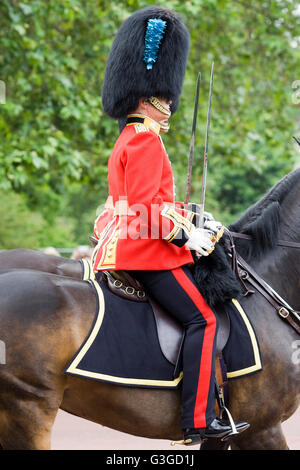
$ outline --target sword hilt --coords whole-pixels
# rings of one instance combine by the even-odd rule
[[[214,243],[214,247],[209,251],[208,250],[208,254],[210,254],[214,251],[215,247],[215,244],[219,242],[219,241],[223,235],[225,228],[225,226],[222,226],[216,235],[214,235],[211,237],[211,241]]]

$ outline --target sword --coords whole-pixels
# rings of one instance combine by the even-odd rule
[[[200,228],[204,228],[204,211],[205,201],[206,187],[207,173],[208,151],[208,147],[210,124],[211,106],[213,86],[214,66],[214,62],[212,62],[210,82],[209,96],[207,117],[206,132],[204,153],[202,185],[200,207],[199,216],[199,220]],[[213,236],[211,240],[215,243],[217,243],[223,235],[225,227],[223,226],[219,229],[218,233]],[[209,254],[215,249],[213,247]]]
[[[300,140],[298,139],[294,136],[293,137],[295,141],[296,141],[299,146],[300,146]]]
[[[213,86],[214,62],[212,64],[211,70],[210,85],[209,94],[208,109],[207,116],[206,131],[205,144],[203,164],[202,188],[201,190],[200,211],[200,215],[199,219],[200,227],[203,228],[204,224],[204,211],[205,201],[206,187],[207,173],[208,151],[208,146],[209,136],[210,124],[211,106]]]
[[[194,106],[194,111],[192,129],[192,134],[190,142],[189,154],[188,159],[188,166],[186,183],[186,187],[184,203],[185,207],[188,204],[190,191],[191,187],[191,179],[193,160],[194,156],[195,136],[196,125],[197,121],[198,107],[199,97],[199,93],[201,78],[201,74],[199,71],[197,78],[196,90]]]

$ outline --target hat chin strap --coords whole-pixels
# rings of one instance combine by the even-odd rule
[[[171,116],[171,112],[170,109],[165,106],[161,103],[159,99],[153,96],[148,99],[148,100],[154,107],[164,114],[169,118]]]
[[[163,133],[167,133],[168,132],[170,127],[169,123],[165,123],[161,121],[159,123],[160,127],[160,131]]]
[[[151,104],[158,110],[162,113],[166,115],[167,119],[168,118],[171,116],[171,112],[170,109],[163,105],[158,98],[157,98],[153,96],[148,99],[148,100],[150,104]],[[159,121],[160,129],[162,133],[167,133],[170,127],[169,123],[168,122],[166,123],[162,121]]]

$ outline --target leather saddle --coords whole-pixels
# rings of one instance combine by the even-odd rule
[[[179,364],[184,337],[184,329],[182,325],[158,304],[155,300],[148,296],[140,282],[135,279],[126,271],[102,271],[102,278],[106,281],[109,288],[115,294],[132,301],[141,302],[149,302],[152,308],[157,328],[158,338],[161,350],[166,359],[175,366],[175,372]],[[217,393],[216,400],[216,412],[219,413],[224,404],[224,397],[226,402],[228,401],[227,378],[224,368],[224,364],[222,356],[222,352],[228,340],[230,332],[230,321],[227,313],[223,310],[216,312],[218,319],[218,326],[216,342],[216,356],[215,360]],[[93,236],[89,239],[94,248],[97,244],[97,240]]]
[[[126,271],[102,271],[102,279],[106,281],[109,288],[113,293],[125,299],[137,302],[149,302],[152,308],[156,323],[159,343],[162,352],[168,361],[175,365],[178,363],[184,338],[184,329],[182,325],[164,309],[152,298],[146,293],[141,283],[135,279]],[[217,311],[218,323],[218,328],[216,342],[216,354],[220,355],[227,342],[230,331],[230,322],[226,311]]]

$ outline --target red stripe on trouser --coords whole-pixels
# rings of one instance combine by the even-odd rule
[[[191,299],[203,316],[207,324],[205,327],[199,373],[194,413],[194,428],[203,428],[207,426],[206,419],[206,410],[210,384],[213,355],[213,347],[216,330],[216,320],[215,315],[206,302],[197,288],[180,267],[176,269],[172,270],[172,272],[177,281]]]

